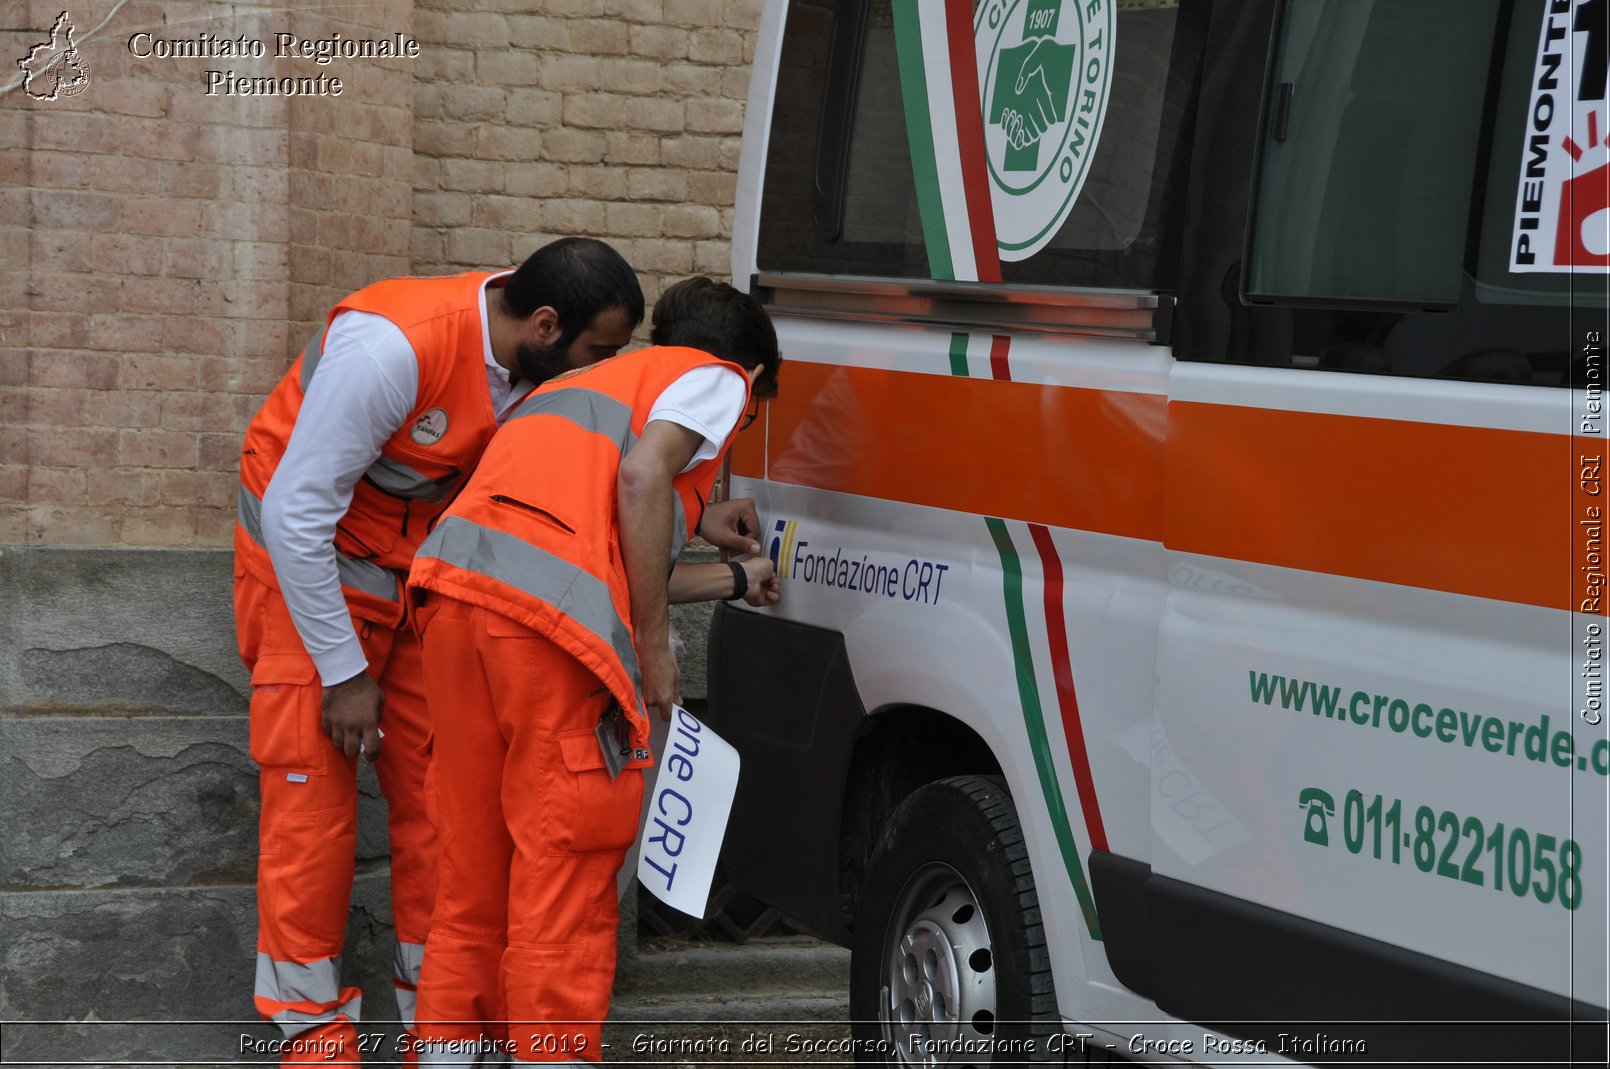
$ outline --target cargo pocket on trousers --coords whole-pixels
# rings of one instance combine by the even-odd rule
[[[558,741],[567,775],[561,777],[556,809],[568,818],[555,821],[552,827],[551,848],[560,853],[587,853],[607,851],[625,851],[636,838],[643,787],[641,769],[647,762],[633,762],[612,781],[609,775],[596,736],[592,730],[559,734]]]
[[[253,761],[263,768],[283,768],[311,772],[314,735],[319,729],[322,688],[317,685],[316,667],[305,654],[264,654],[258,658],[251,675],[252,691],[249,712],[249,752]]]

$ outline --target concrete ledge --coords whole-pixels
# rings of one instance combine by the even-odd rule
[[[255,881],[258,809],[257,770],[246,754],[246,718],[234,717],[0,718],[0,811],[6,815],[7,832],[0,840],[0,891],[249,884]],[[359,861],[388,857],[384,807],[372,769],[365,764],[360,775]]]
[[[0,546],[0,714],[208,714],[245,712],[250,684],[235,651],[232,602],[233,559],[232,550],[118,550]],[[706,697],[705,651],[712,604],[673,606],[671,618],[688,647],[681,661],[685,698]],[[683,561],[715,562],[718,552],[700,542],[684,552]]]
[[[0,547],[0,587],[7,599],[0,617],[0,714],[32,710],[97,712],[161,711],[198,714],[244,712],[249,684],[234,647],[231,550],[130,550]]]

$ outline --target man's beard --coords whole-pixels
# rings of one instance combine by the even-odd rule
[[[555,376],[571,369],[565,347],[559,345],[541,346],[526,342],[520,342],[516,352],[517,368],[522,379],[538,386]]]

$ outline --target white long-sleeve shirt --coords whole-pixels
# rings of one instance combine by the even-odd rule
[[[286,450],[263,497],[263,539],[292,619],[326,687],[353,677],[368,666],[343,597],[336,568],[335,528],[350,506],[356,482],[379,456],[384,443],[406,424],[418,401],[419,367],[405,334],[385,317],[350,310],[335,317],[327,330],[322,357],[309,383]],[[715,455],[743,412],[744,384],[738,376],[721,367],[704,367],[682,376],[659,397],[649,416],[693,429],[705,438],[690,466]],[[482,335],[489,396],[500,424],[531,389],[529,382],[511,386],[508,374],[492,356],[484,285],[481,296]]]

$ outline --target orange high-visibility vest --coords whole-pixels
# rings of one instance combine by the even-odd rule
[[[700,366],[726,366],[748,380],[741,367],[697,350],[678,347],[655,347],[619,356],[565,375],[538,388],[511,415],[486,452],[477,471],[419,549],[409,577],[409,587],[430,590],[492,610],[546,636],[589,668],[608,688],[632,722],[635,746],[647,746],[647,723],[640,696],[640,675],[632,635],[629,591],[619,544],[617,481],[620,461],[641,435],[656,398],[680,376]],[[674,534],[667,550],[668,568],[696,531],[731,435],[715,455],[674,478]]]
[[[395,627],[404,618],[401,582],[432,522],[477,463],[497,427],[486,380],[480,293],[488,273],[468,273],[454,277],[392,279],[366,287],[342,300],[272,392],[247,429],[243,448],[235,543],[238,564],[272,587],[278,586],[261,534],[261,500],[285,451],[308,384],[322,354],[326,328],[336,315],[347,310],[377,313],[394,323],[410,341],[420,370],[416,404],[407,421],[382,445],[381,455],[356,484],[351,505],[337,526],[335,545],[343,591],[354,616]]]

